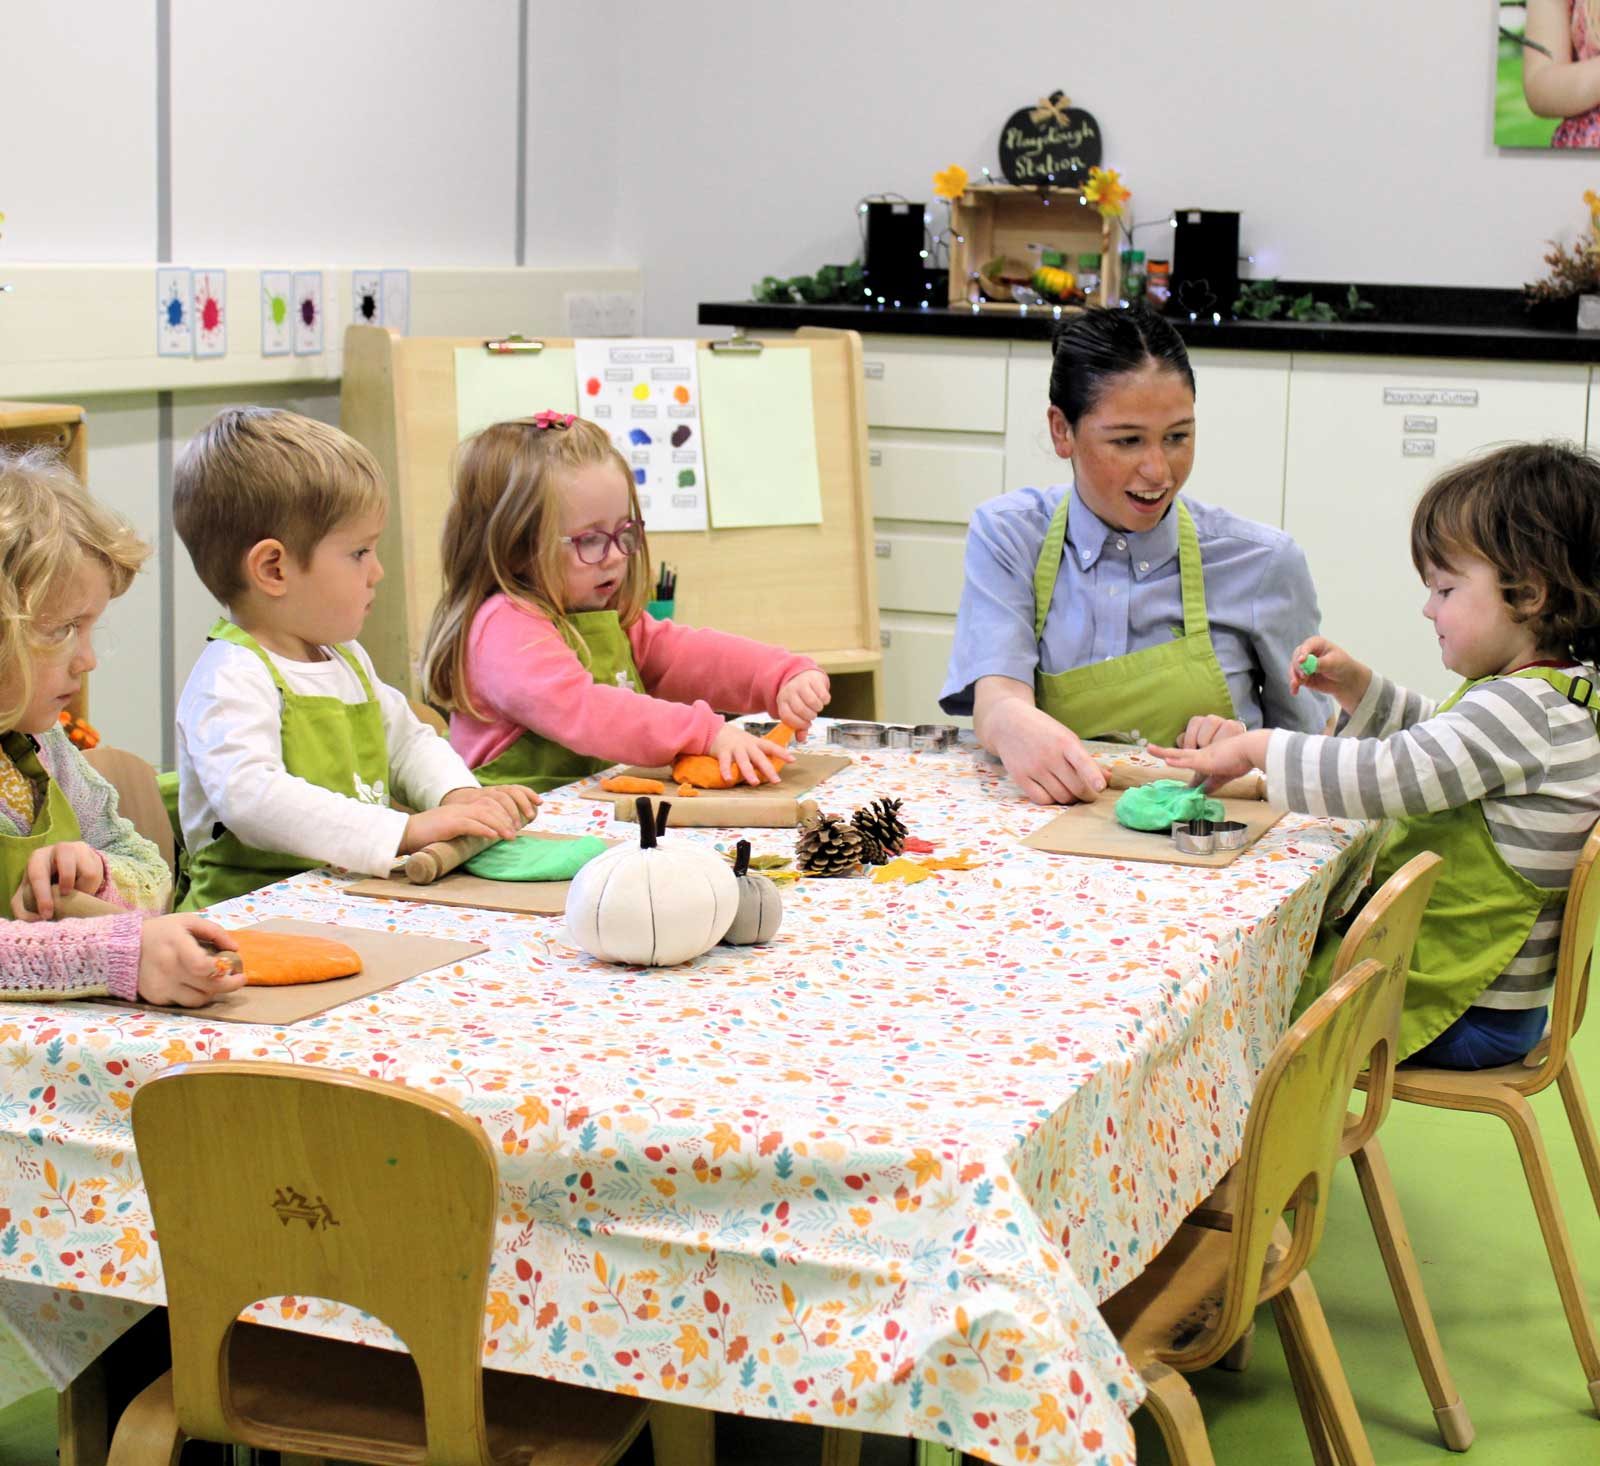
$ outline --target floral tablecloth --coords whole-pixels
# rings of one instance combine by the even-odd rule
[[[911,885],[808,879],[786,891],[783,931],[765,948],[718,948],[685,968],[635,971],[597,963],[568,945],[560,920],[349,897],[328,873],[305,875],[222,907],[225,921],[280,915],[485,940],[492,952],[284,1029],[83,1004],[9,1005],[0,1014],[0,1316],[60,1383],[126,1325],[132,1304],[162,1301],[161,1275],[127,1113],[137,1084],[174,1062],[228,1056],[334,1066],[426,1088],[454,1100],[483,1125],[499,1153],[503,1206],[484,1324],[487,1365],[708,1408],[927,1437],[996,1461],[1129,1462],[1139,1386],[1095,1306],[1133,1277],[1239,1153],[1249,1093],[1286,1023],[1293,992],[1329,892],[1360,877],[1371,851],[1366,826],[1288,816],[1231,867],[1217,870],[1046,856],[1019,843],[1051,815],[1023,802],[995,764],[965,749],[941,754],[866,752],[817,791],[823,808],[843,814],[883,793],[901,797],[912,832],[983,863]],[[385,1342],[382,1325],[334,1302],[292,1298],[257,1304],[261,1317],[334,1336]],[[605,829],[610,809],[566,791],[547,801],[541,825],[572,832]],[[757,852],[792,849],[793,831],[757,831]],[[728,832],[683,830],[666,838],[728,845]]]

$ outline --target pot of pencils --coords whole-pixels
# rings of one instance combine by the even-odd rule
[[[647,611],[653,617],[659,620],[669,619],[673,616],[675,609],[676,572],[670,564],[663,562],[659,567],[653,598],[647,603]]]

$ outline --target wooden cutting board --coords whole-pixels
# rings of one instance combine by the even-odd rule
[[[791,827],[800,824],[800,801],[815,785],[851,764],[848,756],[802,752],[782,768],[779,784],[745,785],[726,790],[699,790],[693,797],[679,798],[669,768],[627,768],[620,771],[621,775],[659,780],[667,787],[664,796],[651,796],[653,807],[664,799],[671,804],[670,827],[762,828]],[[613,794],[595,787],[595,797],[613,801],[615,819],[636,822],[636,794]]]
[[[395,900],[403,900],[533,915],[563,915],[572,881],[515,882],[487,879],[460,868],[429,884],[414,884],[402,874],[383,878],[368,878],[343,888],[347,894]],[[524,831],[521,837],[563,841],[578,837],[550,832]],[[607,839],[608,846],[620,843]]]
[[[1109,791],[1094,802],[1067,807],[1023,842],[1028,847],[1049,853],[1216,868],[1230,865],[1286,813],[1255,799],[1223,799],[1226,819],[1247,824],[1246,844],[1241,848],[1202,855],[1178,851],[1169,834],[1131,830],[1117,823],[1113,812],[1117,794]]]

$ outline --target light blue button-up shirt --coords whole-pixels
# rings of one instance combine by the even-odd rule
[[[971,714],[977,679],[996,674],[1033,685],[1036,671],[1054,674],[1171,641],[1183,624],[1176,516],[1171,510],[1149,531],[1136,533],[1110,528],[1072,494],[1062,558],[1042,636],[1035,638],[1034,572],[1050,521],[1069,485],[1020,489],[984,504],[973,515],[966,540],[965,577],[951,662],[940,702],[948,715]],[[1305,557],[1287,533],[1184,497],[1199,538],[1211,638],[1238,716],[1247,725],[1321,731],[1332,705],[1310,692],[1289,695],[1288,658],[1301,640],[1319,631],[1320,617]]]

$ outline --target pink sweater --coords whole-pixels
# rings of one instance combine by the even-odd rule
[[[143,916],[163,909],[170,893],[170,874],[157,848],[118,814],[116,792],[83,758],[58,727],[36,739],[41,766],[59,786],[78,817],[83,841],[98,850],[105,861],[106,876],[96,897],[129,908],[129,915],[45,922],[0,921],[0,998],[110,996],[131,1000],[136,997]],[[31,813],[0,803],[0,835],[27,835],[32,825]],[[9,892],[0,908],[9,911]]]
[[[466,663],[467,679],[474,703],[487,715],[483,721],[455,711],[450,724],[451,743],[471,767],[478,768],[500,755],[528,729],[582,755],[648,766],[666,765],[682,753],[705,753],[725,721],[713,708],[737,713],[773,710],[779,688],[797,674],[817,668],[812,660],[752,640],[709,629],[692,628],[642,615],[627,631],[635,664],[648,694],[597,682],[547,617],[498,593],[482,605],[469,630]]]

